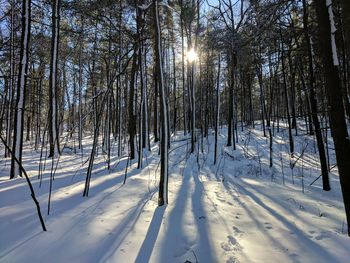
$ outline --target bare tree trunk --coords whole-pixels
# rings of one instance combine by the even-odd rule
[[[350,14],[350,1],[348,0],[340,0],[342,7],[342,16],[343,22],[342,20],[344,34],[347,47],[347,54],[348,60],[350,57]]]
[[[257,65],[257,70],[258,78],[260,93],[260,100],[261,118],[263,132],[263,136],[266,137],[265,122],[265,111],[266,113],[265,106],[265,99],[263,87],[263,81],[262,70],[262,66],[259,62],[259,65]]]
[[[25,104],[25,99],[27,84],[28,61],[29,49],[30,34],[31,18],[31,0],[23,0],[22,5],[22,29],[21,38],[20,59],[19,72],[18,76],[17,91],[16,108],[16,112],[14,122],[14,136],[12,152],[14,152],[14,155],[12,155],[11,162],[10,179],[14,178],[19,175],[22,176],[22,171],[18,163],[22,162],[23,133],[24,114]]]
[[[181,12],[180,19],[181,35],[182,61],[181,60],[182,72],[182,82],[183,92],[182,96],[183,104],[183,125],[184,135],[188,134],[187,133],[187,119],[186,100],[186,93],[185,74],[185,61],[184,54],[185,56],[184,41],[184,32],[183,15],[183,11],[182,4],[183,6],[182,0],[181,1]]]
[[[154,92],[153,111],[153,115],[154,113],[153,120],[153,128],[154,138],[154,142],[158,142],[159,141],[158,130],[158,103],[159,85],[157,71],[156,67],[155,65],[153,75],[154,88]]]
[[[229,69],[230,73],[229,96],[228,104],[229,102],[228,111],[228,131],[227,138],[228,138],[227,142],[227,146],[231,146],[232,145],[234,130],[234,121],[233,123],[234,115],[234,94],[235,76],[234,72],[236,69],[237,62],[236,59],[236,55],[235,55],[233,50],[232,50],[230,55],[231,57]],[[233,144],[235,144],[234,141]]]
[[[79,88],[78,95],[79,99],[78,112],[78,119],[79,117],[78,124],[78,147],[82,152],[83,148],[82,144],[83,130],[83,124],[82,120],[83,108],[82,110],[83,104],[82,98],[83,80],[83,74],[82,55],[82,44],[79,49],[79,56],[78,60],[79,68],[78,84]],[[81,42],[82,40],[82,33],[79,38],[80,40]],[[83,32],[83,27],[81,29]]]
[[[155,51],[156,65],[158,80],[160,96],[161,120],[161,141],[160,145],[161,161],[161,167],[159,187],[158,205],[161,206],[168,203],[168,126],[167,128],[168,122],[167,117],[168,119],[167,109],[165,89],[164,84],[162,63],[161,48],[161,34],[160,29],[158,8],[158,4],[157,0],[153,0],[154,15],[155,37]]]
[[[217,157],[218,145],[218,129],[219,125],[220,107],[220,71],[221,57],[219,53],[218,62],[217,80],[216,99],[216,111],[215,130],[215,139],[214,158],[214,165],[216,165]]]
[[[338,72],[338,68],[339,64],[336,51],[334,32],[335,32],[331,0],[315,0],[315,5],[320,37],[320,42],[322,50],[322,59],[325,75],[325,84],[328,102],[330,107],[328,112],[330,120],[331,131],[334,142],[336,156],[339,174],[348,226],[348,235],[350,236],[350,171],[350,142],[346,124],[344,110],[341,93],[341,85]]]
[[[318,117],[317,102],[315,91],[314,89],[315,83],[314,69],[312,53],[308,25],[308,12],[306,2],[306,0],[303,0],[303,8],[304,14],[303,18],[304,34],[306,40],[307,46],[308,61],[309,63],[308,68],[309,66],[309,96],[312,119],[313,125],[314,125],[317,143],[320,161],[321,167],[321,171],[323,182],[323,190],[328,191],[331,189],[330,186],[328,171],[326,154],[325,151],[322,133]]]
[[[60,0],[54,0],[52,3],[52,27],[51,50],[50,72],[49,83],[49,114],[49,133],[50,151],[49,156],[55,156],[60,154],[59,145],[59,140],[58,117],[58,89],[57,84],[58,62],[58,52],[59,38],[60,16]]]
[[[145,117],[146,113],[145,111],[146,109],[145,104],[147,103],[145,94],[146,88],[144,77],[145,75],[143,63],[144,53],[143,30],[144,26],[143,21],[143,17],[144,15],[142,10],[138,8],[137,9],[137,29],[139,45],[140,45],[138,52],[138,66],[140,75],[141,97],[140,113],[139,116],[140,116],[139,123],[139,146],[138,150],[139,154],[138,159],[138,169],[142,167],[143,151],[145,140]],[[138,2],[141,6],[144,2]]]
[[[132,161],[135,157],[135,146],[136,124],[135,103],[135,91],[136,79],[137,69],[138,49],[139,49],[138,45],[135,46],[132,62],[132,66],[130,76],[130,84],[129,105],[129,124],[128,128],[129,136],[130,154],[130,158]]]
[[[176,62],[175,49],[174,44],[175,46],[174,40],[175,42],[175,38],[173,35],[172,52],[172,60],[173,78],[173,97],[174,101],[173,106],[173,133],[177,132],[176,131],[177,123],[177,110],[178,108],[177,97],[176,74]],[[174,34],[173,30],[175,30],[172,27],[172,34]]]
[[[292,127],[290,115],[289,104],[289,99],[287,85],[285,68],[284,55],[284,46],[282,42],[282,51],[281,56],[282,62],[281,60],[282,66],[283,83],[284,91],[284,96],[285,100],[287,117],[288,125],[289,138],[290,150],[291,157],[295,156],[294,155],[294,142],[292,132]]]
[[[8,97],[9,101],[6,122],[7,122],[6,129],[6,141],[7,145],[11,145],[12,140],[13,114],[13,102],[14,100],[15,82],[15,38],[14,40],[15,34],[15,27],[14,23],[15,11],[15,1],[13,0],[11,2],[11,19],[10,40],[10,73],[8,93]],[[9,152],[6,147],[5,152],[5,158],[9,156],[10,156]]]

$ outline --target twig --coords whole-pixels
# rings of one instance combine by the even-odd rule
[[[319,175],[312,183],[311,182],[309,186],[312,186],[322,175],[323,174]]]

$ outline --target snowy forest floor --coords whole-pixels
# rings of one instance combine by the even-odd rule
[[[2,159],[0,163],[0,262],[194,262],[350,262],[350,240],[346,235],[345,216],[336,168],[331,169],[331,192],[322,191],[321,179],[310,185],[320,174],[314,139],[302,130],[295,137],[296,153],[292,162],[298,160],[292,173],[288,151],[289,143],[286,129],[274,136],[274,165],[270,169],[268,139],[263,137],[259,126],[254,129],[246,129],[240,132],[236,152],[226,145],[226,128],[220,129],[218,164],[213,165],[214,146],[212,134],[203,140],[203,151],[199,147],[199,154],[189,154],[190,140],[180,133],[172,137],[169,165],[169,205],[157,208],[159,164],[158,146],[153,143],[151,152],[146,151],[142,169],[137,169],[137,159],[129,164],[127,182],[123,185],[127,154],[120,158],[116,157],[116,145],[113,149],[110,171],[106,170],[106,160],[100,149],[94,166],[89,197],[82,197],[87,166],[86,162],[90,153],[92,139],[87,136],[84,142],[84,154],[75,154],[66,148],[63,152],[54,179],[50,215],[47,215],[48,193],[51,161],[47,160],[41,187],[37,178],[40,153],[33,151],[31,145],[26,144],[23,163],[29,174],[40,203],[48,231],[43,233],[25,179],[8,180],[10,159]],[[335,163],[333,151],[331,151],[331,164]],[[302,193],[302,183],[306,189]],[[298,158],[304,150],[302,158]],[[285,181],[283,186],[283,172]]]

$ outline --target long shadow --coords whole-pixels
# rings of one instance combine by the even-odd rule
[[[55,201],[54,204],[52,213],[50,216],[44,215],[47,226],[49,231],[55,230],[51,222],[55,222],[57,220],[57,216],[60,216],[70,212],[77,211],[76,207],[80,206],[82,207],[76,215],[72,215],[72,220],[76,221],[69,229],[73,229],[76,224],[82,223],[88,213],[89,212],[93,212],[101,203],[103,201],[120,188],[110,184],[109,180],[100,184],[99,187],[100,192],[96,200],[94,199],[87,199],[91,204],[86,207],[84,200],[80,192],[73,194],[62,200]],[[19,240],[23,238],[23,233],[37,232],[41,233],[40,226],[37,222],[37,216],[35,210],[33,209],[24,214],[20,212],[15,214],[1,216],[1,221],[5,222],[14,223],[18,226],[15,230],[11,232],[10,240]],[[1,250],[12,250],[14,246],[10,243],[6,243],[7,247],[3,243],[1,246]],[[104,189],[111,188],[112,186],[116,188],[112,191],[108,192],[107,194],[103,192]],[[122,174],[119,178],[113,178],[113,181],[122,182],[123,178]],[[144,202],[148,200],[149,194],[147,193],[144,198],[142,198],[140,202]],[[46,203],[41,201],[43,212],[46,212]],[[129,210],[134,210],[139,205],[136,205]],[[26,202],[31,202],[31,200],[26,200]],[[23,245],[27,242],[23,242]]]
[[[204,208],[203,202],[204,188],[202,182],[199,180],[198,173],[193,173],[192,171],[192,176],[194,180],[195,184],[194,191],[192,195],[192,204],[195,220],[197,224],[199,236],[199,244],[198,248],[200,249],[200,253],[198,253],[198,262],[206,262],[210,263],[215,261],[212,254],[212,249],[208,231],[207,217]]]
[[[47,241],[55,243],[54,251],[65,251],[65,253],[56,258],[52,259],[53,250],[48,246],[49,250],[46,250],[46,245],[42,243],[44,241],[38,239],[34,242],[34,246],[41,244],[43,251],[39,262],[103,262],[109,259],[120,247],[129,234],[134,228],[140,217],[145,206],[148,202],[153,193],[146,193],[137,201],[133,207],[126,210],[128,211],[122,218],[110,226],[109,233],[102,235],[94,235],[90,236],[91,232],[99,231],[98,227],[99,221],[96,217],[83,214],[67,222],[69,224],[64,226],[66,231],[62,232],[57,232],[58,235],[53,236],[52,238],[48,237]],[[83,253],[76,249],[76,244],[86,245],[90,248]],[[54,226],[56,226],[58,230],[62,222],[56,218]],[[87,245],[81,238],[87,238]],[[28,249],[29,244],[28,244],[22,249]],[[93,243],[88,240],[93,237]],[[7,256],[9,256],[16,251],[14,251]]]
[[[161,247],[160,262],[169,262],[169,258],[181,256],[187,252],[185,247],[182,251],[173,251],[173,244],[184,244],[186,236],[183,230],[184,224],[183,219],[185,211],[186,202],[188,198],[188,194],[190,186],[190,175],[185,171],[180,189],[178,191],[176,200],[174,200],[174,207],[168,216],[167,229],[164,235],[165,239]],[[186,162],[184,170],[188,167]]]
[[[92,262],[104,262],[108,260],[112,256],[115,251],[117,251],[122,244],[125,239],[132,230],[136,224],[145,206],[150,198],[154,193],[146,193],[144,196],[134,207],[120,223],[116,226],[112,232],[114,232],[114,236],[117,237],[116,240],[112,240],[112,238],[108,238],[108,239],[104,241],[99,243],[99,244],[96,248],[96,253],[93,253],[93,258],[94,258]]]
[[[101,174],[97,176],[93,175],[91,184],[90,189],[90,194],[87,200],[91,198],[97,197],[97,195],[103,195],[104,197],[98,199],[95,203],[88,207],[89,208],[95,205],[97,206],[100,205],[101,199],[102,201],[116,190],[120,188],[120,185],[123,181],[125,175],[121,174],[115,177],[111,177],[107,179],[105,179],[101,182],[94,184],[94,179],[95,179],[109,175]],[[80,191],[59,200],[53,198],[52,205],[52,213],[57,214],[64,213],[69,207],[69,210],[74,210],[74,207],[81,205],[84,205],[85,198],[82,197],[82,192]],[[129,178],[130,178],[138,174],[141,170],[133,169],[129,173]],[[111,189],[114,188],[113,192],[104,193],[107,189]],[[76,185],[83,182],[79,181]],[[53,193],[53,197],[55,197],[55,193]],[[60,190],[60,188],[57,189]]]
[[[138,254],[136,258],[135,263],[138,263],[149,262],[149,260],[153,251],[155,243],[157,239],[158,235],[161,225],[166,206],[162,206],[164,207],[157,207],[155,211],[151,222],[144,240]]]
[[[85,180],[85,176],[87,167],[87,162],[83,167],[78,161],[78,166],[76,161],[79,156],[72,156],[77,158],[72,158],[60,159],[58,167],[55,176],[54,184],[54,188],[60,188],[73,182]],[[47,190],[46,185],[49,181],[51,164],[51,159],[47,159],[46,164],[46,168],[43,172],[42,184],[43,184],[41,188],[39,188],[39,180],[37,179],[38,167],[38,159],[33,160],[29,158],[30,160],[29,164],[26,162],[24,166],[30,176],[31,182],[38,196],[40,195],[43,189],[45,189],[45,194]],[[126,157],[117,158],[119,157],[112,157],[111,162],[118,161],[116,167],[108,171],[106,168],[106,162],[102,159],[95,160],[92,177],[96,177],[103,173],[115,173],[124,172],[127,161]],[[19,178],[17,179],[7,180],[1,181],[0,185],[0,189],[2,193],[6,193],[7,191],[11,191],[15,189],[21,192],[23,188],[28,188],[27,183]],[[82,176],[77,175],[79,171]],[[17,203],[15,199],[13,203]],[[55,160],[55,166],[57,161]],[[13,198],[9,199],[12,200]]]
[[[234,184],[225,182],[225,187],[228,191],[229,193],[229,189],[236,187],[236,188],[241,191],[237,191],[242,194],[247,191],[245,186],[244,188],[242,185],[249,185],[249,187],[253,187],[251,188],[258,193],[264,196],[268,199],[272,201],[271,202],[277,205],[283,200],[277,199],[275,200],[271,197],[265,194],[260,190],[258,188],[248,184],[241,180],[242,179],[237,178],[237,182],[239,179],[240,183],[241,184],[236,183]],[[301,220],[300,215],[299,215],[292,210],[288,210],[286,214],[291,215],[295,217],[296,218],[300,218]],[[248,195],[244,194],[247,196],[250,196]],[[278,197],[281,198],[281,196]],[[281,206],[280,206],[281,208],[283,207]],[[285,209],[284,206],[283,209]]]
[[[258,205],[264,209],[271,215],[284,225],[287,229],[292,230],[298,237],[298,241],[304,243],[304,247],[306,247],[313,250],[313,253],[319,254],[324,260],[325,258],[325,262],[334,262],[334,263],[338,262],[333,256],[326,251],[325,251],[323,247],[322,247],[305,236],[305,234],[294,225],[290,222],[283,216],[278,213],[269,207],[254,194],[250,191],[249,191],[245,188],[241,187],[247,196],[251,197],[257,205]]]
[[[17,244],[13,247],[5,251],[4,253],[0,254],[0,259],[6,256],[23,245],[36,237],[42,234],[42,232],[36,232],[38,233],[34,234],[27,238],[23,240]],[[1,249],[2,251],[2,248]]]
[[[246,205],[245,202],[242,202],[239,197],[239,196],[243,194],[241,193],[236,190],[233,190],[240,194],[236,197],[232,192],[232,190],[227,181],[224,181],[223,184],[227,192],[233,199],[235,201],[243,208],[250,218],[261,232],[264,228],[264,225],[258,217],[257,212],[255,212]],[[266,237],[272,242],[279,248],[283,251],[287,251],[287,248],[285,247],[268,232],[264,232],[264,236]],[[249,254],[244,253],[244,249],[241,255],[246,256],[244,257],[248,260],[246,261],[249,262],[248,258]],[[235,184],[233,185],[237,185],[239,184]]]
[[[56,210],[60,203],[64,202],[69,200],[69,206],[70,210],[74,206],[79,204],[79,202],[83,203],[84,198],[78,198],[82,196],[82,190],[73,194],[67,196],[67,198],[55,199],[55,195],[58,193],[74,191],[74,188],[83,186],[85,178],[85,176],[81,176],[73,183],[70,176],[68,176],[66,172],[61,173],[59,171],[54,182],[53,183],[52,213],[58,213],[62,212]],[[90,190],[90,196],[100,193],[108,188],[114,187],[122,182],[124,176],[123,174],[103,180],[103,181],[94,185],[94,180],[109,175],[94,171],[96,170],[94,169]],[[46,213],[45,206],[46,208],[46,197],[48,189],[49,179],[47,175],[43,180],[41,188],[38,188],[39,181],[33,178],[32,183],[41,206],[44,213]],[[5,200],[1,200],[0,204],[0,208],[3,207],[16,205],[26,199],[28,199],[21,194],[15,194]],[[5,190],[4,192],[15,192],[23,193],[28,192],[28,198],[30,194],[27,185],[18,179],[16,179],[17,183],[22,182],[16,189]],[[123,160],[118,170],[113,172],[116,173],[123,171],[126,164],[126,160]],[[127,176],[131,177],[137,174],[140,171],[136,169],[132,169]],[[104,164],[98,163],[94,167],[98,168]],[[107,170],[101,171],[107,173]]]
[[[284,200],[282,200],[281,201],[280,196],[275,196],[271,194],[265,194],[269,192],[268,191],[264,192],[260,187],[256,187],[253,185],[248,184],[242,180],[240,178],[240,184],[235,184],[236,186],[244,192],[247,188],[242,185],[246,185],[250,187],[257,193],[263,196],[267,199],[271,201],[273,203],[277,205],[282,209],[286,211],[289,215],[293,215],[294,217],[299,219],[303,222],[303,218],[297,213],[295,213],[294,209],[289,209],[288,207],[289,203]],[[342,205],[340,201],[336,200],[329,199],[328,195],[322,194],[317,194],[317,201],[323,204],[329,204],[335,207],[342,208]],[[308,206],[308,204],[307,203],[305,207],[302,211],[311,215],[316,216],[319,211],[314,211],[317,209],[314,207]],[[337,222],[337,226],[342,224],[341,220],[332,214],[331,213],[327,213],[327,217],[331,219],[335,222]],[[284,187],[286,191],[290,191],[291,193],[295,193],[295,189],[289,189]],[[283,187],[280,185],[276,186],[279,187]],[[284,204],[285,202],[287,205],[286,207]],[[284,203],[280,203],[283,202],[284,201]]]
[[[256,193],[261,195],[268,200],[275,204],[279,206],[279,208],[285,211],[285,214],[292,215],[296,218],[297,218],[301,221],[303,221],[303,219],[301,216],[294,212],[294,209],[289,209],[289,204],[285,205],[283,203],[279,203],[282,201],[277,199],[273,196],[271,196],[265,193],[257,187],[252,186],[252,188]],[[342,223],[341,221],[330,213],[327,213],[327,218],[328,218],[335,222],[340,226]],[[301,211],[315,216],[315,213],[310,212],[310,209],[306,209]],[[247,191],[245,186],[244,187],[240,185],[239,186],[243,191]],[[304,237],[312,242],[314,242],[304,234],[303,233],[303,237]],[[324,202],[325,203],[330,202],[330,200],[326,200],[326,198],[325,197]],[[338,246],[342,246],[345,244],[339,243],[338,242]],[[242,184],[246,184],[246,183],[242,181],[241,180]],[[276,211],[271,208],[269,208],[273,211]],[[283,216],[284,214],[280,215]]]
[[[43,233],[37,218],[36,211],[32,214],[27,214],[19,219],[9,217],[5,219],[6,220],[1,219],[0,232],[0,262],[6,262],[2,258],[6,256],[33,238]],[[8,228],[13,228],[13,225],[16,225],[15,231],[8,231]],[[27,235],[23,234],[27,232]]]
[[[47,187],[46,182],[38,192],[37,190],[37,196],[40,202],[41,207],[49,232],[51,227],[51,221],[57,219],[57,216],[63,215],[68,212],[79,212],[71,218],[74,219],[84,217],[87,211],[95,210],[102,202],[118,189],[120,188],[124,175],[122,174],[118,176],[107,178],[102,181],[95,184],[92,182],[90,193],[92,198],[88,198],[86,199],[82,197],[81,191],[76,191],[72,194],[65,196],[61,199],[56,199],[54,194],[74,191],[74,187],[79,187],[83,181],[83,177],[73,185],[69,185],[70,181],[70,176],[60,178],[59,176],[55,181],[55,189],[53,193],[51,212],[50,216],[46,216],[47,210],[46,212],[47,201],[46,203]],[[37,216],[34,208],[32,209],[31,201],[23,192],[27,191],[27,187],[24,183],[20,188],[8,190],[7,196],[11,193],[16,193],[21,189],[22,194],[16,195],[17,204],[22,203],[28,212],[20,211],[11,212],[10,214],[4,214],[0,216],[0,220],[3,222],[14,222],[19,226],[11,234],[11,240],[18,240],[22,238],[23,233],[29,233],[33,231],[41,232],[37,223]],[[3,207],[11,207],[15,205],[10,197],[8,202],[1,202],[0,208]],[[2,246],[1,250],[10,250],[14,247],[12,242],[5,244],[8,246]],[[134,169],[130,171],[129,176],[131,177],[137,174],[138,170]],[[107,175],[101,174],[101,175],[93,177],[93,180]],[[38,180],[34,180],[34,187],[38,184]],[[77,210],[74,210],[81,205],[81,209]],[[23,204],[24,203],[30,203],[30,205]],[[86,201],[88,202],[88,206],[86,206]],[[106,192],[109,188],[111,191]]]

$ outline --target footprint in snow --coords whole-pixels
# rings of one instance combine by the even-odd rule
[[[322,232],[314,238],[317,240],[321,240],[326,238],[330,238],[330,236],[326,233],[328,232]]]
[[[242,234],[245,232],[243,231],[242,231],[238,228],[234,226],[232,228],[236,234]]]
[[[267,222],[264,223],[266,229],[270,230],[271,229],[273,228],[271,224]]]
[[[228,252],[229,251],[233,251],[234,248],[228,243],[226,242],[222,242],[221,244],[221,248],[226,251]]]
[[[230,235],[226,237],[228,238],[228,239],[231,244],[232,245],[236,245],[237,241],[233,236]]]
[[[231,235],[227,236],[228,241],[224,242],[221,242],[221,248],[227,252],[233,251],[237,251],[239,248],[239,244],[238,244],[236,239],[232,236]]]
[[[232,256],[227,260],[226,259],[226,263],[239,263],[239,260]]]

